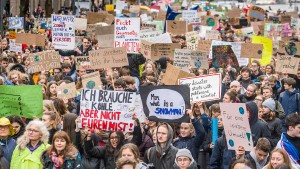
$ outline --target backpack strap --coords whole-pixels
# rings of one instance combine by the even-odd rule
[[[298,113],[298,110],[299,106],[298,108],[299,100],[299,96],[300,94],[298,93],[295,94],[296,99],[295,97],[297,109],[296,113],[297,111]]]

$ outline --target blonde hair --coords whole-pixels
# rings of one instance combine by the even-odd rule
[[[284,160],[284,164],[285,162],[290,168],[294,168],[293,167],[290,160],[288,155],[285,150],[284,150],[280,148],[277,148],[275,149],[271,152],[270,159],[268,163],[265,167],[265,169],[274,169],[271,164],[271,160],[273,153],[277,152],[281,154],[282,154]]]
[[[17,140],[17,145],[18,145],[20,150],[23,150],[26,146],[26,145],[30,143],[30,141],[28,137],[28,130],[32,125],[36,126],[36,129],[40,131],[39,132],[41,135],[40,141],[46,144],[48,143],[49,135],[49,130],[48,132],[47,128],[43,122],[38,120],[34,120],[30,122],[29,123],[26,127],[24,134]]]

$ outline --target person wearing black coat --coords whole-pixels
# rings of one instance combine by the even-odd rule
[[[108,138],[109,142],[106,146],[94,146],[94,145],[91,139],[91,133],[88,134],[84,142],[84,147],[85,151],[89,156],[97,158],[101,158],[104,159],[105,163],[105,168],[108,169],[115,169],[116,167],[116,158],[118,154],[121,147],[126,143],[125,141],[125,137],[122,131],[111,131]],[[133,137],[131,141],[131,143],[135,144],[138,146],[141,144],[142,140],[142,134],[140,126],[138,119],[135,119],[135,125],[133,133]]]

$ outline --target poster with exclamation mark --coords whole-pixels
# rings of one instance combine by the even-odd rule
[[[253,149],[253,142],[248,118],[249,114],[244,103],[220,103],[220,107],[223,121],[227,144],[229,150],[237,150],[239,146],[244,146],[245,151],[252,151]]]

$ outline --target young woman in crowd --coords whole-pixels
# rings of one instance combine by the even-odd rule
[[[126,158],[132,160],[133,160],[137,163],[137,167],[136,165],[135,169],[148,169],[147,164],[141,161],[140,160],[140,155],[138,147],[134,144],[130,143],[126,143],[128,144],[123,145],[119,151],[118,158]]]
[[[56,89],[58,85],[57,82],[53,81],[52,81],[50,82],[49,82],[47,87],[46,94],[46,99],[49,100],[53,99],[57,97],[57,91]]]
[[[25,124],[21,118],[22,117],[16,116],[10,116],[9,119],[11,124],[15,131],[15,134],[11,137],[13,137],[13,139],[17,140],[20,136],[24,134],[26,125]]]
[[[61,168],[62,169],[81,169],[81,158],[80,154],[76,148],[71,142],[70,138],[66,132],[62,131],[57,131],[54,135],[52,143],[52,145],[46,149],[46,150],[41,156],[43,167],[45,169]]]
[[[49,132],[49,141],[47,142],[52,143],[52,140],[54,135],[57,130],[58,132],[58,127],[59,127],[61,122],[60,119],[60,118],[57,113],[56,113],[52,111],[47,111],[43,112],[42,120],[47,128]]]
[[[269,163],[262,169],[275,169],[278,165],[286,163],[284,164],[287,164],[290,168],[291,169],[296,169],[296,168],[292,166],[291,162],[288,155],[285,150],[278,148],[275,149],[271,152],[270,159]]]
[[[42,163],[41,162],[41,158],[40,158],[42,154],[50,145],[48,144],[49,134],[49,133],[46,127],[42,121],[34,120],[33,120],[26,126],[26,130],[22,136],[17,140],[17,145],[13,153],[11,163],[11,169],[42,169],[43,167]]]

